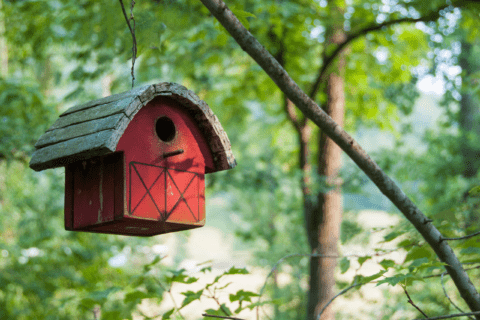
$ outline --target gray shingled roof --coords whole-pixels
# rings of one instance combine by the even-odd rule
[[[36,171],[63,166],[77,161],[108,154],[114,152],[119,141],[129,123],[140,109],[157,96],[165,96],[173,99],[180,103],[190,115],[194,118],[205,137],[213,156],[215,168],[211,172],[226,170],[236,166],[236,162],[231,150],[230,142],[218,119],[206,103],[191,91],[178,84],[165,82],[157,84],[140,87],[123,93],[110,96],[73,107],[64,112],[54,124],[43,134],[35,145],[36,149],[30,162],[30,167]]]

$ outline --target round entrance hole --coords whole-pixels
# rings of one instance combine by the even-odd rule
[[[156,133],[159,138],[164,142],[168,142],[172,141],[175,137],[176,133],[176,129],[174,124],[172,120],[166,116],[159,118],[156,122]]]

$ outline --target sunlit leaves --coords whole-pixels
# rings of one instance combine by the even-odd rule
[[[350,265],[350,260],[346,257],[345,257],[341,259],[339,263],[341,273],[343,274],[344,273],[349,269]]]
[[[202,296],[204,289],[203,289],[196,292],[191,291],[183,292],[182,293],[185,297],[180,308],[182,308],[186,306],[195,300],[198,300]]]

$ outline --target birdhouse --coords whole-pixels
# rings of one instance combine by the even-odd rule
[[[142,87],[70,108],[39,138],[29,166],[36,171],[65,166],[65,228],[69,230],[141,236],[149,236],[200,227],[205,224],[205,174],[230,169],[236,166],[228,137],[211,109],[191,91],[180,85],[172,83],[162,83]]]

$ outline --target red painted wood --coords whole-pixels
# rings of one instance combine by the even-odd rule
[[[101,158],[100,164],[104,167],[103,172],[102,187],[101,187],[103,195],[102,196],[103,204],[100,211],[98,219],[98,223],[105,222],[114,221],[115,201],[115,163],[118,157],[115,155],[108,155]]]
[[[118,220],[123,218],[125,212],[127,212],[125,205],[126,201],[125,200],[125,183],[124,156],[123,152],[122,152],[112,154],[116,157],[114,161],[115,170],[114,173],[114,197],[115,201],[114,208],[114,220]]]
[[[98,158],[79,162],[73,167],[74,185],[74,222],[73,224],[74,230],[96,224],[98,220],[98,212],[100,209],[100,188],[99,184],[100,180],[100,171],[101,169]]]
[[[213,160],[208,145],[194,120],[174,101],[167,98],[156,98],[138,112],[129,124],[118,144],[116,152],[108,156],[94,158],[67,166],[66,180],[65,213],[66,229],[127,235],[148,236],[200,227],[205,224],[205,167],[213,167]],[[157,135],[156,122],[161,117],[168,117],[175,124],[175,135],[171,141],[164,141]]]
[[[205,166],[213,167],[213,160],[208,145],[195,122],[175,101],[163,97],[152,101],[138,112],[130,123],[117,146],[117,151],[124,151],[125,155],[127,205],[131,216],[159,221],[164,220],[168,216],[167,221],[178,223],[204,223],[205,212],[204,191],[204,180]],[[155,129],[156,120],[166,116],[173,121],[176,131],[175,139],[167,142],[161,140],[158,136]],[[172,153],[183,149],[183,153],[164,158],[164,154]],[[179,201],[180,193],[184,193],[186,201]],[[192,184],[186,188],[191,180]]]
[[[65,169],[65,191],[64,210],[64,214],[65,230],[73,230],[73,215],[74,211],[73,200],[73,173],[71,169],[71,165],[67,165]]]

